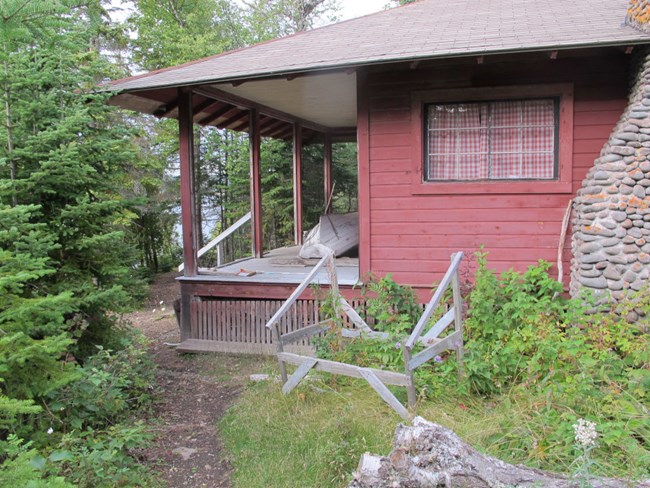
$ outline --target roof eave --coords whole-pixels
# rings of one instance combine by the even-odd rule
[[[489,56],[511,54],[520,54],[551,51],[563,51],[575,49],[589,49],[603,47],[618,47],[650,44],[650,38],[646,39],[635,39],[606,42],[536,46],[528,48],[503,49],[499,50],[478,50],[459,53],[448,53],[430,56],[417,56],[386,58],[361,63],[357,62],[343,63],[311,68],[299,67],[273,71],[260,72],[244,76],[235,76],[219,78],[208,78],[190,82],[174,83],[156,83],[142,87],[121,89],[119,87],[121,80],[117,80],[108,85],[102,86],[102,91],[112,92],[116,94],[127,93],[135,93],[143,91],[172,88],[186,87],[235,82],[274,79],[302,73],[316,74],[320,73],[364,68],[372,66],[420,61],[461,58],[480,56]],[[125,78],[124,82],[129,81],[133,78]]]

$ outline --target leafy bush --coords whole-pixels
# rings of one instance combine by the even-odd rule
[[[647,422],[650,363],[647,336],[640,332],[642,326],[627,323],[625,317],[631,308],[644,313],[650,299],[647,289],[631,295],[617,306],[605,305],[595,309],[595,298],[567,299],[562,293],[562,285],[548,276],[549,263],[541,262],[522,274],[510,271],[498,276],[487,268],[486,255],[479,255],[475,285],[469,297],[469,308],[465,325],[465,380],[460,386],[464,391],[482,396],[487,395],[519,406],[526,405],[527,424],[514,425],[513,419],[505,418],[493,442],[504,453],[516,453],[534,464],[568,467],[575,455],[571,425],[580,417],[597,422],[601,447],[594,452],[601,470],[628,468],[637,473],[650,465],[650,426]],[[441,376],[436,380],[449,386],[456,378]]]
[[[401,343],[410,333],[417,322],[422,312],[413,288],[398,285],[389,274],[382,278],[370,277],[361,290],[365,305],[362,310],[358,311],[375,330],[388,333],[390,338],[386,341],[363,338],[351,339],[343,338],[340,333],[340,326],[344,326],[336,296],[329,295],[321,301],[321,312],[326,318],[334,320],[335,325],[325,336],[312,341],[319,357],[325,358],[366,367],[386,367],[392,369],[403,369],[403,359]]]
[[[137,449],[141,448],[151,440],[151,435],[142,423],[137,423],[132,425],[119,424],[100,431],[89,429],[83,432],[67,434],[61,439],[57,453],[61,462],[60,471],[79,488],[84,488],[126,486],[146,486],[150,479],[145,467],[137,462],[134,455]]]
[[[149,477],[144,468],[137,463],[133,455],[134,449],[145,445],[151,437],[142,424],[133,424],[129,417],[150,405],[155,369],[148,355],[141,335],[122,330],[124,347],[116,352],[97,347],[98,352],[75,370],[76,378],[40,399],[42,405],[0,397],[0,406],[5,417],[4,425],[31,440],[24,444],[16,434],[9,434],[6,441],[0,443],[8,455],[0,465],[0,486],[10,486],[9,480],[22,482],[16,486],[73,486],[63,482],[65,478],[79,486],[145,486]],[[18,416],[23,420],[19,426],[14,419]]]
[[[458,405],[482,402],[514,413],[500,417],[489,440],[490,452],[505,459],[553,469],[568,470],[577,455],[572,427],[580,417],[594,421],[599,432],[598,447],[592,453],[597,471],[612,475],[647,477],[650,464],[650,425],[647,421],[650,385],[650,358],[646,331],[650,310],[650,286],[617,304],[600,304],[593,296],[570,300],[564,296],[561,284],[547,274],[551,264],[541,261],[523,273],[509,271],[499,275],[489,270],[485,253],[478,253],[475,279],[467,300],[469,307],[464,323],[465,352],[461,380],[457,375],[459,368],[454,355],[446,354],[416,369],[415,376],[421,401],[441,395],[459,397]],[[419,316],[410,300],[412,291],[399,286],[388,277],[372,284],[377,300],[366,308],[375,328],[391,333],[390,341],[364,340],[345,340],[332,332],[318,343],[318,355],[354,364],[399,370],[404,366],[399,345]],[[626,321],[629,316],[642,317],[634,325]]]
[[[138,411],[150,404],[153,387],[155,368],[146,351],[143,337],[131,331],[130,341],[123,349],[116,351],[109,351],[97,345],[98,352],[88,359],[80,369],[82,375],[78,380],[55,392],[48,399],[50,410],[56,412],[61,431],[66,432],[73,430],[81,431],[89,428],[100,429],[121,421],[133,411]]]
[[[5,459],[0,468],[0,486],[10,486],[36,488],[70,488],[74,486],[65,481],[65,478],[43,470],[43,468],[33,461],[40,456],[36,450],[30,448],[30,443],[25,444],[15,436],[10,435],[8,441],[5,445]]]

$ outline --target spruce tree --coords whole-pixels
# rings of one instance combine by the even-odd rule
[[[128,168],[139,163],[131,142],[131,134],[113,108],[106,105],[107,95],[93,92],[97,80],[117,74],[102,60],[99,47],[103,28],[99,1],[71,8],[60,2],[28,2],[8,1],[1,4],[0,22],[4,49],[0,55],[0,95],[5,123],[0,126],[0,425],[7,426],[15,416],[34,412],[33,402],[42,407],[45,396],[75,379],[78,372],[76,364],[95,351],[95,345],[118,347],[121,336],[115,331],[115,315],[129,305],[138,283],[131,275],[135,252],[126,240],[124,231],[133,216],[118,190],[128,177]],[[7,432],[0,430],[0,442]],[[23,431],[29,427],[23,420]]]

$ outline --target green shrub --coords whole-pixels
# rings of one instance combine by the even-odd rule
[[[481,403],[512,411],[513,415],[501,415],[488,439],[490,453],[511,461],[522,462],[549,469],[569,470],[577,455],[572,427],[580,417],[595,422],[599,433],[598,446],[592,454],[596,472],[612,475],[648,477],[650,462],[650,426],[648,419],[650,380],[650,357],[648,349],[647,321],[650,316],[650,287],[632,294],[616,305],[598,303],[595,297],[569,299],[563,294],[562,285],[547,274],[551,264],[541,261],[523,273],[509,271],[498,275],[488,268],[486,254],[477,255],[478,267],[472,289],[466,298],[469,307],[464,322],[464,375],[459,379],[455,354],[444,353],[416,370],[415,377],[421,402],[442,395],[456,397],[459,405]],[[400,345],[419,317],[410,301],[411,291],[396,284],[388,277],[373,284],[376,301],[368,309],[370,320],[376,319],[374,327],[392,335],[388,341],[362,339],[346,340],[332,332],[317,343],[319,356],[363,366],[384,367],[398,371],[404,367]],[[642,317],[636,324],[625,321],[630,315]]]
[[[0,486],[10,486],[30,488],[70,488],[74,485],[69,484],[63,477],[55,475],[48,471],[43,469],[45,465],[33,461],[40,456],[36,450],[30,448],[30,443],[24,444],[21,440],[11,434],[5,444],[4,462],[0,466]]]
[[[138,463],[134,456],[134,452],[148,443],[151,439],[151,435],[142,423],[130,424],[118,424],[101,431],[89,430],[82,432],[74,432],[63,436],[56,452],[62,461],[60,471],[79,488],[89,488],[102,487],[110,488],[118,486],[145,486],[151,483],[149,474],[144,466]]]
[[[372,276],[364,285],[361,292],[365,305],[359,312],[374,330],[390,334],[388,340],[375,340],[362,337],[355,339],[342,338],[339,327],[344,326],[336,296],[329,295],[322,300],[321,312],[326,318],[334,320],[334,327],[323,337],[313,340],[319,357],[325,358],[366,367],[377,367],[401,370],[404,366],[401,344],[412,331],[422,312],[413,288],[397,284],[389,274],[382,278]]]
[[[500,452],[514,453],[534,464],[568,467],[576,456],[571,426],[579,418],[590,419],[598,424],[600,448],[593,453],[600,470],[629,469],[636,473],[643,472],[643,466],[650,466],[650,426],[647,421],[650,364],[647,336],[640,332],[640,327],[625,322],[626,312],[633,308],[641,311],[648,305],[648,289],[633,294],[611,310],[605,305],[595,309],[596,299],[567,299],[562,293],[561,284],[548,276],[549,263],[541,262],[522,274],[509,271],[499,277],[487,268],[486,255],[479,255],[475,285],[469,297],[469,309],[465,323],[464,390],[476,395],[489,396],[526,406],[527,421],[514,426],[514,420],[505,417],[494,442]],[[438,380],[452,386],[456,378],[442,375]]]
[[[48,400],[50,409],[55,412],[60,422],[60,431],[67,432],[72,430],[101,429],[120,421],[129,416],[131,412],[140,410],[150,404],[154,381],[155,368],[144,346],[144,338],[140,335],[132,332],[127,345],[122,350],[110,351],[98,346],[96,354],[88,359],[80,369],[81,375],[78,380],[51,394]]]

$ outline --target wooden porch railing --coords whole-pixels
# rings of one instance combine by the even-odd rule
[[[329,373],[365,379],[378,394],[387,403],[405,420],[411,419],[412,414],[385,385],[406,386],[409,406],[413,410],[417,399],[414,378],[414,370],[444,351],[455,349],[460,370],[462,370],[463,346],[462,317],[462,301],[458,276],[458,270],[464,254],[460,252],[453,255],[450,266],[407,340],[403,343],[404,373],[364,367],[285,352],[283,347],[293,342],[319,334],[332,326],[332,320],[322,321],[283,335],[278,328],[278,322],[316,277],[322,268],[326,267],[332,292],[339,295],[340,310],[354,325],[355,329],[341,328],[341,334],[345,337],[360,337],[364,339],[386,341],[389,337],[387,333],[373,331],[368,325],[339,293],[335,265],[335,259],[331,250],[323,249],[323,257],[287,300],[266,324],[267,329],[272,330],[283,383],[282,394],[289,394],[312,369],[324,371]],[[425,329],[430,323],[434,312],[439,305],[446,290],[451,285],[454,305],[424,334]],[[455,331],[441,339],[440,336],[453,322]],[[287,363],[298,367],[289,377],[286,367]],[[415,345],[423,345],[424,349],[413,356]]]
[[[252,213],[248,212],[214,239],[204,246],[197,252],[197,259],[205,254],[216,246],[217,246],[217,266],[223,265],[222,259],[221,244],[229,237],[251,220]],[[184,263],[181,263],[178,268],[179,273],[184,270]]]

